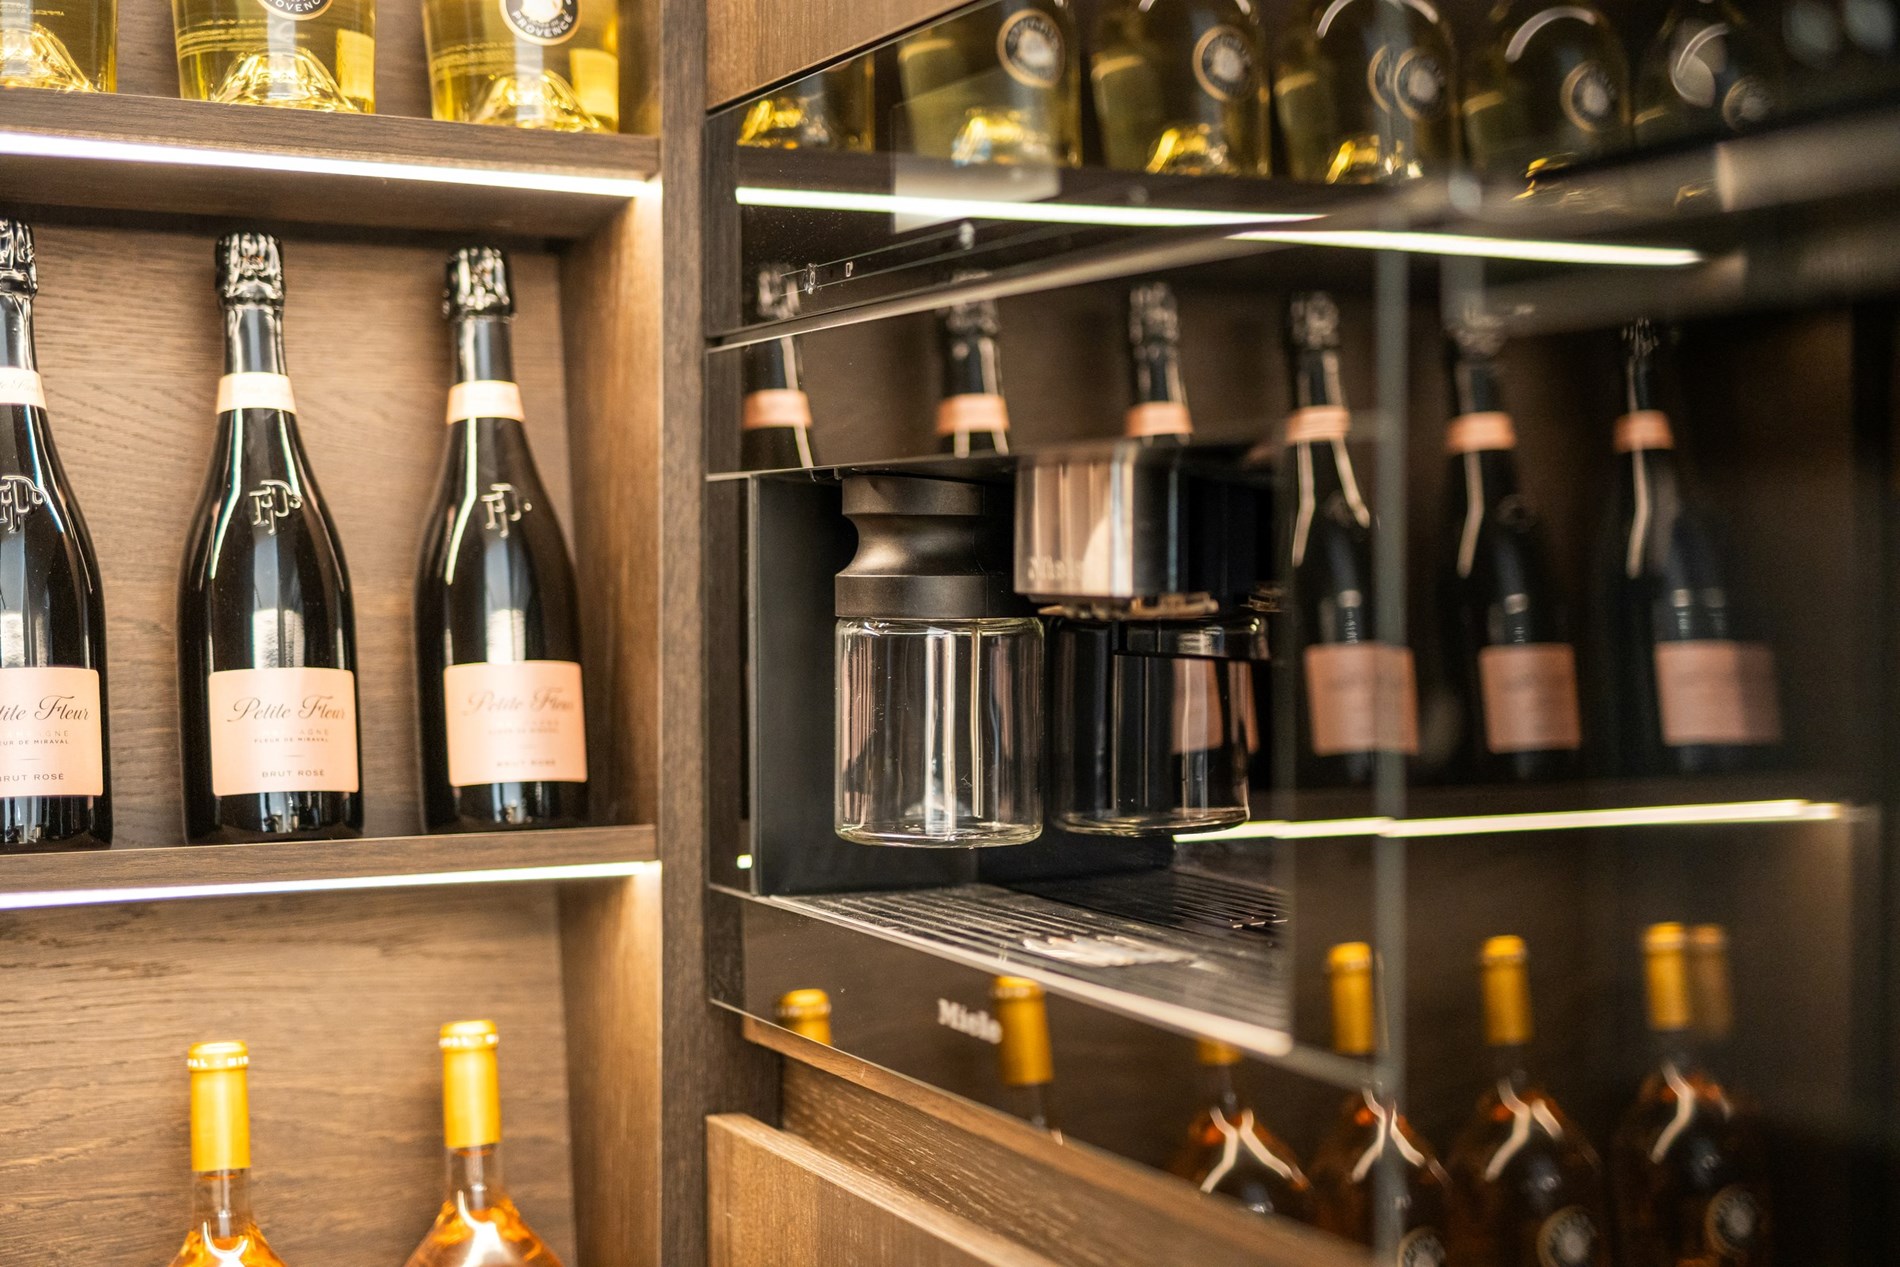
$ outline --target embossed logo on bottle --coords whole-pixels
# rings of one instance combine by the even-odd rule
[[[44,492],[28,477],[20,475],[0,476],[0,530],[11,535],[22,527],[27,515],[35,508],[45,503]]]
[[[578,24],[579,0],[499,0],[502,14],[509,27],[523,38],[537,44],[550,45],[562,43],[571,37]]]
[[[1731,1185],[1717,1192],[1706,1208],[1704,1219],[1705,1238],[1710,1248],[1724,1256],[1745,1256],[1757,1251],[1762,1218],[1761,1207],[1754,1194],[1743,1186]]]
[[[1394,54],[1390,46],[1382,46],[1368,65],[1367,78],[1369,91],[1380,108],[1388,112],[1396,110],[1415,121],[1433,120],[1442,115],[1446,107],[1447,83],[1444,67],[1429,51],[1416,47]]]
[[[275,14],[297,21],[307,20],[318,16],[327,10],[332,0],[257,0],[260,5]]]
[[[1590,1267],[1596,1257],[1599,1234],[1596,1224],[1587,1210],[1579,1206],[1570,1206],[1561,1209],[1544,1220],[1537,1233],[1536,1246],[1540,1267]]]
[[[1036,9],[1025,9],[1012,15],[1002,23],[997,36],[997,56],[1006,73],[1024,85],[1037,88],[1052,88],[1060,81],[1065,62],[1065,44],[1061,28],[1051,16]]]
[[[1567,119],[1576,127],[1586,132],[1595,133],[1611,122],[1620,107],[1617,85],[1600,62],[1586,61],[1572,69],[1563,82],[1560,97],[1561,107]]]
[[[506,539],[510,534],[510,525],[518,521],[533,507],[511,483],[499,482],[490,485],[489,490],[479,497],[485,512],[485,528]]]
[[[246,494],[251,504],[253,526],[266,527],[268,533],[274,537],[278,521],[287,517],[295,510],[301,509],[304,504],[301,494],[285,481],[267,478]]]
[[[1446,1260],[1446,1252],[1441,1238],[1435,1229],[1428,1227],[1413,1229],[1402,1239],[1397,1248],[1394,1260],[1398,1267],[1442,1267]]]
[[[1217,25],[1200,37],[1194,52],[1193,69],[1198,83],[1206,94],[1219,102],[1230,102],[1249,95],[1254,85],[1254,56],[1252,48],[1244,33],[1233,26]]]

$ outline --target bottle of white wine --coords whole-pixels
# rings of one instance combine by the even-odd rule
[[[1275,55],[1274,100],[1286,146],[1286,173],[1299,180],[1332,183],[1362,183],[1448,174],[1457,160],[1453,48],[1438,9],[1419,0],[1305,0],[1278,39]]]
[[[620,118],[617,0],[500,0],[484,4],[470,0],[426,0],[423,14],[436,119],[569,132],[615,131]]]
[[[765,94],[748,106],[741,122],[738,145],[758,148],[869,151],[874,148],[873,91],[873,58],[868,53],[839,66],[806,77],[776,91]]]
[[[329,112],[369,113],[374,111],[375,0],[172,0],[181,95],[184,99],[301,108]]]
[[[896,51],[904,101],[901,114],[913,153],[963,164],[1075,165],[1079,158],[1079,58],[1071,0],[995,0],[905,37]]]
[[[198,1043],[189,1049],[187,1064],[190,1074],[190,1146],[193,1177],[193,1207],[190,1231],[170,1267],[285,1267],[265,1240],[252,1214],[249,1185],[251,1158],[246,1044],[232,1040]]]
[[[1470,165],[1483,174],[1531,181],[1580,160],[1615,152],[1628,146],[1630,101],[1627,63],[1618,34],[1602,11],[1590,3],[1553,3],[1549,0],[1500,0],[1490,14],[1487,38],[1464,72],[1463,121]]]
[[[1774,43],[1760,32],[1732,0],[1674,0],[1662,26],[1639,61],[1634,120],[1636,139],[1644,145],[1738,133],[1770,121],[1784,106],[1783,69]]]
[[[0,24],[0,87],[28,87],[57,91],[116,91],[116,34],[117,0],[9,0]]]
[[[1115,0],[1103,12],[1091,61],[1091,75],[1106,160],[1110,166],[1130,170],[1193,175],[1266,175],[1268,166],[1268,95],[1262,41],[1252,0]]]

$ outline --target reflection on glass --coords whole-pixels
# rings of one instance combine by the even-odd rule
[[[1481,174],[1530,180],[1579,160],[1616,152],[1629,144],[1630,89],[1628,67],[1619,36],[1603,13],[1593,5],[1535,0],[1501,0],[1491,13],[1488,36],[1464,74],[1463,120],[1470,164]]]
[[[1051,1088],[1053,1081],[1053,1060],[1044,991],[1036,982],[1023,977],[1001,976],[992,979],[991,999],[1001,1031],[998,1055],[1000,1080],[1010,1092],[1014,1112],[1032,1125],[1060,1137],[1061,1131],[1054,1112]]]
[[[1634,120],[1638,141],[1649,144],[1699,137],[1731,135],[1767,122],[1783,108],[1785,95],[1781,62],[1773,43],[1756,28],[1730,0],[1675,0],[1663,25],[1639,61]]]
[[[897,49],[903,100],[900,131],[907,126],[909,152],[963,164],[1075,165],[1079,157],[1079,55],[1070,0],[1001,0],[905,37]]]
[[[775,1015],[780,1025],[810,1040],[827,1045],[832,1043],[832,1004],[826,991],[815,988],[800,988],[785,993],[777,1001]]]
[[[1131,357],[1133,402],[1125,418],[1124,433],[1130,438],[1158,444],[1187,444],[1193,431],[1179,358],[1180,320],[1173,290],[1167,283],[1158,281],[1133,286],[1128,296],[1128,328]]]
[[[955,305],[938,313],[942,385],[935,426],[941,452],[960,457],[1009,452],[1007,405],[1000,382],[999,314],[994,300],[980,300]]]
[[[868,54],[832,69],[816,73],[763,97],[746,108],[738,141],[739,145],[763,148],[869,151],[874,148],[872,59]]]
[[[1112,0],[1102,15],[1091,61],[1091,76],[1106,162],[1113,168],[1190,175],[1265,175],[1268,167],[1267,73],[1255,11],[1250,0]]]
[[[1237,1091],[1233,1074],[1242,1057],[1237,1049],[1205,1038],[1197,1043],[1197,1060],[1203,1073],[1203,1105],[1190,1123],[1185,1140],[1170,1169],[1204,1191],[1232,1197],[1253,1213],[1281,1215],[1309,1222],[1313,1218],[1312,1187],[1290,1148],[1260,1121],[1255,1110]]]
[[[740,464],[745,471],[812,467],[818,464],[811,436],[812,417],[796,340],[790,336],[780,336],[747,346],[742,351],[745,394],[742,407]],[[753,315],[760,321],[786,321],[800,313],[794,272],[787,264],[768,264],[757,269]]]

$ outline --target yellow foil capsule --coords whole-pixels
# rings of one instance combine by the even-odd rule
[[[1480,960],[1486,1043],[1492,1046],[1519,1046],[1528,1042],[1534,1034],[1527,974],[1527,948],[1523,938],[1515,935],[1490,937],[1483,945]]]
[[[1696,1030],[1702,1037],[1719,1041],[1729,1037],[1733,1028],[1733,1003],[1728,956],[1728,934],[1720,925],[1705,924],[1692,927],[1688,932],[1689,967],[1693,1017]]]
[[[447,1023],[441,1028],[439,1044],[443,1054],[443,1093],[445,1145],[451,1149],[468,1149],[499,1143],[501,1133],[497,1053],[498,1033],[492,1021],[477,1020]]]
[[[190,1100],[192,1169],[198,1173],[246,1170],[250,1167],[250,1149],[247,1076],[248,1052],[245,1044],[237,1041],[214,1041],[194,1045],[188,1050],[187,1066],[190,1072]]]
[[[1212,1039],[1199,1038],[1196,1044],[1197,1061],[1202,1065],[1212,1067],[1232,1066],[1241,1062],[1242,1054],[1238,1049],[1229,1045]]]
[[[1329,953],[1327,967],[1331,986],[1335,1052],[1351,1056],[1370,1055],[1375,1049],[1372,949],[1367,942],[1350,942],[1334,946]]]
[[[1690,1021],[1690,1000],[1686,958],[1687,936],[1683,925],[1675,922],[1652,924],[1643,935],[1649,1025],[1652,1031],[1663,1033],[1678,1032],[1688,1029]]]
[[[1053,1082],[1053,1066],[1044,993],[1039,984],[1025,978],[1004,976],[993,979],[991,997],[1002,1032],[999,1056],[1001,1078],[1005,1085],[1013,1087],[1044,1085]]]
[[[776,1007],[776,1015],[780,1025],[810,1040],[828,1045],[832,1043],[831,1020],[832,1006],[826,991],[815,988],[803,988],[790,991],[780,997]]]

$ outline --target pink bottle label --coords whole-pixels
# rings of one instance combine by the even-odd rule
[[[1306,649],[1304,659],[1313,752],[1319,756],[1381,751],[1416,754],[1418,746],[1414,657],[1409,648],[1375,643],[1317,645]]]
[[[1714,639],[1660,643],[1655,648],[1655,664],[1663,740],[1670,746],[1701,744],[1761,746],[1779,741],[1782,733],[1771,650],[1765,645]]]
[[[581,666],[563,661],[452,664],[443,671],[449,780],[456,787],[505,782],[586,782],[587,775]]]
[[[1566,643],[1486,646],[1479,651],[1479,667],[1487,751],[1500,754],[1532,751],[1575,750],[1581,746],[1581,726],[1574,649]]]
[[[348,670],[303,667],[219,671],[210,674],[207,684],[213,793],[220,796],[292,791],[357,792],[360,785],[354,674]]]
[[[104,791],[104,757],[99,674],[95,670],[76,667],[19,667],[0,669],[0,796],[100,796]]]

